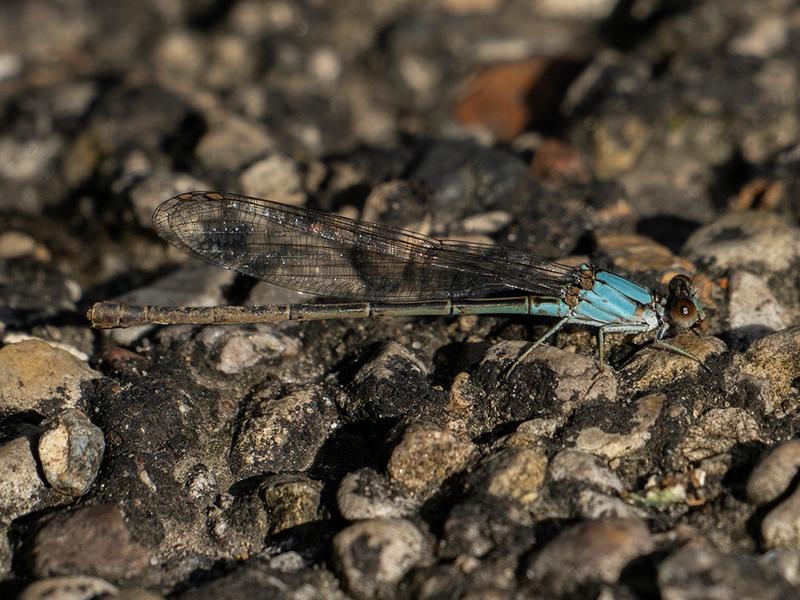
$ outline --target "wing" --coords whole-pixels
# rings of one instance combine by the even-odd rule
[[[491,295],[516,291],[559,297],[566,286],[578,281],[575,269],[525,253],[482,244],[440,240],[409,231],[351,219],[328,213],[229,193],[211,192],[190,192],[173,197],[161,204],[154,213],[153,223],[160,236],[188,254],[210,263],[261,279],[280,286],[319,295],[368,300],[403,301]]]

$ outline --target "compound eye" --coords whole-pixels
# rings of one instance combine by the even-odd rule
[[[697,321],[698,315],[696,307],[693,302],[687,299],[676,299],[671,304],[669,309],[671,322],[679,327],[686,328],[691,327]]]
[[[686,274],[678,274],[671,279],[669,285],[670,294],[674,296],[689,296],[693,289],[692,281]]]

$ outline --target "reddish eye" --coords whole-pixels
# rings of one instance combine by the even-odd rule
[[[671,304],[669,309],[671,322],[680,327],[689,327],[695,323],[697,319],[697,311],[695,306],[689,299],[676,299]]]

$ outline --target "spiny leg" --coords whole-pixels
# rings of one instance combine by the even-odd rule
[[[519,364],[535,349],[555,333],[573,317],[567,316],[562,318],[551,328],[520,355],[512,364],[503,376],[504,379],[508,379]]]

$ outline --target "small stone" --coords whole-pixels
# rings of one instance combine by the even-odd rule
[[[537,117],[541,117],[551,109],[547,106],[553,99],[548,97],[548,88],[553,85],[558,63],[550,58],[535,57],[528,60],[516,63],[494,65],[471,77],[464,85],[465,92],[455,108],[454,115],[457,121],[467,126],[479,126],[490,131],[500,140],[508,141],[520,134]],[[536,97],[537,101],[534,105],[528,100],[532,97]]]
[[[431,560],[431,545],[427,538],[412,522],[401,519],[371,519],[353,524],[339,532],[333,539],[333,558],[345,582],[349,592],[357,598],[372,598],[391,592],[408,571],[415,566],[427,563]]]
[[[381,518],[400,518],[412,515],[419,504],[399,485],[390,479],[370,468],[364,468],[346,475],[340,483],[337,492],[337,505],[341,514],[345,519],[353,521],[358,520]]]
[[[417,417],[435,414],[445,401],[445,394],[432,389],[427,380],[428,368],[412,352],[393,340],[385,344],[380,350],[377,355],[362,366],[353,378],[354,388],[351,400],[341,408],[350,418],[361,418],[368,417],[373,419],[394,418],[408,415]]]
[[[765,456],[761,460],[752,471],[747,481],[747,497],[750,502],[756,505],[761,505],[773,502],[787,491],[794,480],[800,467],[800,440],[790,440],[779,445]]]
[[[448,431],[426,423],[413,423],[404,431],[401,441],[393,450],[387,466],[387,471],[391,477],[415,495],[422,497],[428,497],[437,491],[445,480],[464,468],[477,452],[477,448],[468,440],[461,440]]]
[[[9,523],[18,517],[25,515],[38,508],[43,506],[49,496],[49,492],[44,483],[39,477],[39,469],[32,452],[31,443],[26,437],[19,437],[0,446],[0,523]]]
[[[761,534],[764,546],[769,549],[780,548],[796,548],[800,543],[800,491],[795,490],[791,495],[777,506],[771,509],[761,522]]]
[[[105,449],[105,443],[102,431],[97,427],[80,411],[73,409],[68,409],[43,425],[44,433],[39,437],[38,452],[43,472],[49,484],[59,492],[72,496],[80,496],[87,492],[94,481],[98,473]]]
[[[480,558],[496,550],[501,550],[503,554],[512,554],[526,549],[533,545],[535,539],[531,514],[517,503],[491,495],[479,494],[470,496],[452,508],[444,524],[443,532],[438,551],[439,557],[452,558],[465,555]]]
[[[197,179],[186,174],[163,171],[159,171],[138,183],[130,192],[130,196],[136,218],[139,224],[143,227],[149,229],[153,228],[152,220],[154,210],[168,198],[188,191],[209,189],[209,185]]]
[[[9,414],[27,411],[34,411],[44,415],[53,415],[65,408],[75,408],[81,401],[81,387],[85,382],[102,377],[101,374],[91,369],[66,351],[54,348],[46,342],[31,340],[8,345],[0,349],[0,382],[14,382],[14,385],[0,385],[0,414]]]
[[[780,51],[785,45],[789,36],[789,25],[782,16],[775,14],[767,14],[751,21],[747,30],[730,41],[729,48],[732,53],[747,56],[766,58]]]
[[[562,481],[577,481],[588,485],[602,492],[611,492],[618,493],[623,490],[623,485],[619,477],[599,461],[597,457],[591,454],[570,449],[560,451],[551,459],[548,469],[548,479],[555,482]]]
[[[543,141],[536,149],[531,165],[531,171],[534,176],[541,181],[559,183],[572,181],[582,183],[589,183],[592,176],[585,157],[579,150],[559,140],[551,138]]]
[[[575,502],[575,507],[579,516],[584,519],[608,519],[612,518],[629,519],[643,519],[647,517],[647,513],[645,511],[626,503],[620,498],[588,489],[585,489],[580,491]]]
[[[478,14],[490,14],[496,12],[502,5],[502,0],[437,0],[442,9],[451,14],[457,15]]]
[[[754,598],[766,600],[779,600],[795,597],[797,592],[776,572],[759,564],[757,557],[744,554],[733,556],[722,554],[703,541],[689,543],[663,560],[658,567],[658,586],[663,600],[689,600],[709,598],[727,599]]]
[[[196,339],[210,345],[218,346],[216,352],[217,358],[215,367],[218,371],[227,375],[239,374],[262,361],[293,357],[298,355],[301,349],[301,343],[297,338],[281,334],[268,325],[257,324],[239,327],[221,326],[206,326]]]
[[[686,433],[679,447],[679,453],[687,462],[696,462],[730,451],[735,445],[761,440],[762,436],[760,423],[745,408],[715,408],[708,411],[695,421]]]
[[[530,560],[526,573],[527,578],[555,594],[565,594],[575,590],[582,585],[593,582],[603,582],[611,584],[617,582],[624,568],[635,558],[652,552],[654,548],[653,540],[647,527],[641,520],[611,518],[584,522],[563,531]]]
[[[477,234],[494,234],[508,226],[513,221],[513,216],[505,211],[491,211],[478,214],[465,218],[462,222],[463,229],[466,233]]]
[[[698,270],[693,263],[673,253],[670,249],[646,236],[631,234],[607,234],[596,236],[595,240],[598,253],[607,255],[610,259],[614,268],[635,273],[654,271],[658,273],[694,273]]]
[[[265,130],[257,124],[237,117],[223,115],[212,118],[210,128],[201,139],[194,152],[200,161],[206,168],[236,172],[257,159],[270,153],[274,148],[274,142]]]
[[[247,195],[268,199],[277,202],[298,206],[303,205],[306,199],[305,194],[302,189],[302,182],[297,163],[287,156],[278,153],[274,153],[250,166],[240,175],[240,181],[242,188]]]
[[[34,573],[39,577],[58,575],[85,574],[111,579],[119,579],[141,574],[149,565],[149,558],[145,549],[132,539],[120,510],[115,505],[96,505],[80,508],[72,512],[57,514],[38,531],[35,537],[33,549]]]
[[[92,600],[103,597],[109,597],[120,598],[118,588],[102,578],[80,575],[55,577],[37,581],[29,585],[20,595],[18,600]]]
[[[268,472],[300,471],[309,468],[313,463],[317,453],[335,426],[337,419],[336,409],[331,400],[321,396],[312,389],[301,389],[283,396],[271,397],[268,393],[255,395],[246,407],[240,429],[234,440],[231,455],[233,470],[238,478],[258,475]]]
[[[729,321],[732,335],[746,345],[764,336],[789,326],[792,321],[791,316],[772,293],[769,285],[761,278],[745,271],[737,271],[731,276],[729,286]]]
[[[522,506],[530,509],[538,498],[545,479],[547,468],[547,458],[542,450],[527,448],[508,448],[499,451],[483,461],[479,466],[472,478],[472,488],[506,500],[519,502]]]
[[[269,529],[269,517],[262,500],[256,492],[250,494],[234,497],[228,494],[223,494],[215,505],[208,510],[208,530],[213,539],[224,548],[227,555],[243,560],[263,551],[264,545]]]
[[[323,486],[322,482],[297,475],[282,475],[269,476],[260,486],[261,494],[264,500],[264,504],[270,519],[269,533],[274,534],[316,520],[320,507],[320,497]]]
[[[663,348],[649,346],[638,352],[621,370],[621,374],[629,383],[629,389],[635,393],[661,387],[683,377],[695,376],[702,372],[703,367],[697,361]],[[701,337],[688,331],[666,340],[669,344],[692,354],[700,359],[705,364],[710,357],[724,353],[728,349],[723,340],[710,336]]]
[[[7,231],[0,234],[0,259],[11,259],[34,254],[38,247],[36,241],[30,236],[22,232],[16,231]]]
[[[535,391],[558,408],[560,415],[570,415],[577,407],[602,399],[614,402],[617,396],[617,383],[613,370],[607,367],[600,373],[596,359],[566,351],[552,346],[542,345],[529,354],[515,369],[509,378],[509,384],[514,386],[517,381],[521,383],[529,378],[537,380],[539,389]],[[490,347],[487,351],[481,364],[484,368],[493,367],[504,373],[530,346],[529,342],[515,341],[505,341]]]
[[[796,325],[761,338],[752,344],[744,354],[736,354],[728,372],[731,380],[747,385],[752,396],[763,404],[765,412],[770,414],[785,407],[792,411],[800,399],[800,394],[796,383],[800,377],[800,361],[796,360],[800,352],[800,325]]]
[[[575,443],[577,449],[603,456],[608,459],[613,459],[628,456],[644,448],[651,435],[666,398],[665,394],[650,394],[636,401],[636,407],[631,423],[630,431],[623,433],[608,433],[600,427],[589,427],[580,431]]]
[[[747,270],[757,274],[768,274],[783,273],[792,268],[800,257],[800,228],[788,224],[775,214],[763,211],[742,211],[725,214],[709,224],[695,231],[686,242],[683,252],[694,262],[712,262],[718,270]]]
[[[180,600],[222,600],[245,599],[263,599],[267,598],[301,600],[350,600],[350,596],[345,595],[339,588],[339,583],[334,575],[321,566],[289,571],[267,567],[261,559],[245,563],[240,563],[224,575],[207,581],[194,582],[191,588],[179,594]]]

